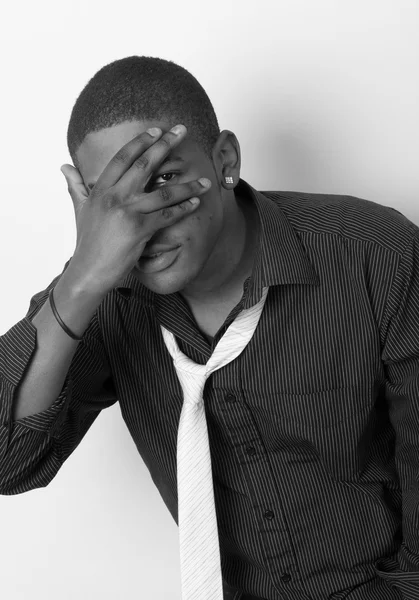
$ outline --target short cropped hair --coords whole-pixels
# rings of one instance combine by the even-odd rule
[[[166,120],[172,124],[182,123],[188,128],[188,136],[196,142],[210,160],[213,147],[220,133],[218,122],[211,102],[204,89],[194,76],[184,68],[171,61],[149,56],[130,56],[110,63],[101,68],[88,82],[79,95],[72,110],[67,133],[67,143],[69,152],[75,166],[79,168],[76,152],[87,134],[128,121],[139,120]]]

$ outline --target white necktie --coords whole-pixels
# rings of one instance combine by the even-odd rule
[[[223,600],[223,588],[217,523],[214,498],[211,459],[203,395],[206,380],[212,372],[224,366],[236,358],[244,349],[252,337],[259,321],[269,288],[264,287],[260,301],[255,305],[242,311],[230,325],[217,345],[206,365],[197,364],[181,352],[173,334],[161,325],[161,329],[166,346],[172,357],[177,374],[183,390],[184,400],[179,423],[177,446],[178,516],[179,533],[182,600]]]

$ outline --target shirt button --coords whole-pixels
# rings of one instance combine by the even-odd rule
[[[272,520],[274,518],[274,514],[273,511],[269,510],[266,510],[264,514],[264,517],[267,519]]]
[[[225,400],[228,402],[230,402],[232,403],[236,401],[236,397],[232,394],[228,394],[225,396]]]
[[[281,580],[285,583],[289,583],[287,582],[291,581],[291,575],[287,573],[286,573],[281,576]]]
[[[255,448],[251,446],[247,447],[246,450],[247,454],[252,455],[254,455],[256,452]]]

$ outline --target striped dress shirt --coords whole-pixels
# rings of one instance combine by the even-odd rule
[[[259,238],[252,275],[245,282],[242,298],[211,341],[199,329],[188,305],[179,293],[158,296],[140,283],[133,273],[104,297],[79,343],[61,392],[49,409],[12,422],[12,399],[36,348],[36,329],[31,322],[61,275],[31,298],[27,315],[0,337],[0,494],[18,494],[48,485],[91,427],[101,410],[119,402],[125,423],[172,517],[177,521],[176,441],[183,393],[161,334],[160,324],[173,332],[182,352],[198,364],[205,364],[224,332],[241,309],[254,305],[264,285],[270,287],[262,317],[250,343],[238,358],[211,375],[203,392],[211,451],[225,599],[304,600],[419,600],[419,228],[395,209],[352,196],[272,191],[259,192],[241,178],[235,191],[256,205],[260,223]]]

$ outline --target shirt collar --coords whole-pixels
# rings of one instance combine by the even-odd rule
[[[319,284],[319,277],[308,257],[300,240],[281,207],[281,192],[259,192],[244,180],[240,178],[235,190],[236,195],[255,203],[259,218],[259,238],[252,275],[246,282],[244,287],[245,293],[244,308],[250,306],[259,299],[263,287],[268,286],[291,284]],[[133,274],[129,273],[120,286],[115,287],[116,292],[125,298],[135,295],[137,299],[146,304],[153,304],[156,294],[144,286]]]

